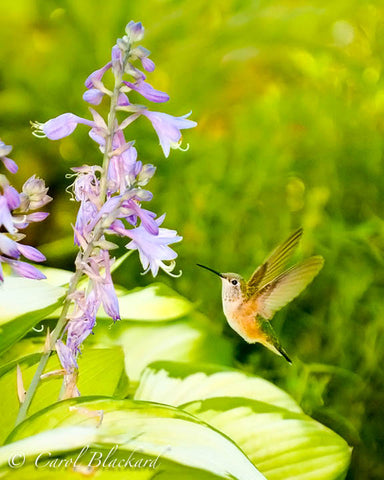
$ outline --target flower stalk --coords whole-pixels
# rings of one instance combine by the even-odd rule
[[[126,28],[126,35],[116,43],[112,49],[111,61],[91,74],[84,83],[87,89],[82,98],[92,105],[99,105],[104,97],[110,97],[110,105],[107,123],[95,109],[90,108],[93,120],[85,119],[71,113],[65,113],[44,123],[33,123],[35,136],[57,140],[70,135],[80,123],[90,128],[89,135],[98,145],[103,154],[102,166],[90,166],[74,167],[73,197],[80,205],[74,229],[74,242],[80,248],[75,263],[76,269],[65,296],[61,314],[48,342],[18,415],[17,424],[25,419],[52,350],[56,350],[64,372],[64,383],[60,398],[66,398],[81,395],[76,386],[78,375],[77,359],[84,341],[94,328],[98,309],[102,305],[106,313],[115,321],[120,319],[119,306],[111,275],[111,266],[114,261],[110,256],[110,252],[116,245],[106,237],[113,235],[130,239],[125,248],[132,250],[138,250],[141,262],[146,272],[150,270],[155,277],[160,269],[171,275],[177,254],[168,245],[182,240],[175,230],[160,228],[165,216],[157,217],[155,213],[143,208],[141,203],[152,199],[152,193],[144,188],[155,173],[155,166],[138,161],[134,141],[126,141],[124,130],[141,116],[149,119],[157,134],[164,154],[167,158],[171,149],[181,149],[181,130],[195,127],[196,123],[186,118],[190,115],[175,117],[164,113],[151,111],[148,107],[131,103],[129,96],[133,91],[151,102],[163,103],[169,100],[168,94],[157,90],[146,82],[146,75],[134,65],[139,60],[146,72],[152,72],[156,66],[149,58],[150,51],[135,44],[143,38],[144,29],[141,23],[129,22]],[[102,78],[109,69],[115,77],[113,90],[104,86]],[[119,125],[116,114],[118,110],[128,115]],[[89,279],[86,288],[82,290],[80,282],[84,278]],[[129,82],[124,80],[125,75],[131,77]]]

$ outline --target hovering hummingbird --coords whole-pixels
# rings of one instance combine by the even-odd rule
[[[301,228],[296,231],[283,243],[274,250],[262,265],[258,267],[247,282],[239,275],[235,273],[221,273],[209,267],[199,264],[197,265],[210,271],[222,278],[222,300],[224,313],[229,324],[241,337],[249,343],[260,343],[275,353],[284,357],[288,362],[293,363],[280,343],[270,323],[275,313],[301,293],[323,267],[324,259],[320,256],[313,256],[288,269],[284,269],[289,258],[298,244],[303,232]]]

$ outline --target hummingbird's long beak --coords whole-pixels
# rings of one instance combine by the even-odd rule
[[[222,274],[216,271],[209,267],[199,264],[196,265],[200,267],[201,267],[210,271],[222,278],[224,278]]]

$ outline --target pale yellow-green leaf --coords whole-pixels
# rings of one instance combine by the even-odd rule
[[[34,280],[18,277],[8,276],[0,287],[0,355],[4,352],[31,330],[36,323],[45,318],[52,312],[56,310],[61,303],[65,290],[61,287],[50,284],[47,280]]]
[[[297,412],[301,412],[299,405],[285,392],[262,378],[232,369],[226,369],[217,365],[205,365],[170,362],[157,362],[148,366],[143,372],[134,399],[152,401],[176,406],[190,401],[215,397],[239,396],[265,402]]]
[[[92,451],[110,448],[118,444],[118,451],[127,458],[132,451],[154,458],[160,456],[159,463],[165,460],[164,465],[159,465],[159,471],[167,469],[167,463],[171,462],[184,468],[188,467],[213,474],[220,478],[244,480],[259,480],[264,478],[257,470],[239,448],[228,438],[187,413],[171,407],[142,402],[137,402],[126,400],[100,399],[95,400],[80,398],[61,402],[41,412],[22,423],[13,433],[8,441],[13,441],[0,449],[0,464],[4,471],[9,471],[8,462],[11,457],[18,452],[24,452],[28,463],[33,462],[41,452],[50,452],[53,456],[72,452],[74,459],[81,447],[89,445]],[[91,418],[86,412],[103,410],[103,419],[100,425],[96,418]],[[85,455],[83,462],[90,459]],[[179,478],[183,478],[181,469]]]
[[[306,415],[292,412],[264,403],[249,399],[233,397],[225,398],[221,397],[192,402],[181,406],[185,410],[203,420],[227,435],[238,444],[255,465],[265,476],[269,480],[339,480],[345,477],[350,461],[351,449],[345,441],[335,433]]]

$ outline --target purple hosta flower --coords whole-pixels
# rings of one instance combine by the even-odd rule
[[[141,79],[134,83],[124,81],[123,83],[132,90],[136,91],[144,97],[152,102],[161,103],[167,102],[170,98],[169,95],[164,92],[156,90],[148,83]]]
[[[98,166],[94,166],[82,165],[84,166],[72,168],[76,175],[76,179],[73,184],[73,192],[77,201],[81,201],[90,200],[96,204],[99,202],[100,189],[99,180],[97,175],[102,173],[102,168]]]
[[[90,234],[92,230],[93,225],[93,221],[96,217],[98,213],[97,207],[89,200],[86,200],[81,202],[78,212],[75,225],[75,235],[74,240],[76,245],[81,245],[78,236],[79,233],[88,243]]]
[[[93,105],[99,105],[104,97],[105,93],[101,91],[96,88],[92,88],[84,92],[83,96],[83,100]]]
[[[18,171],[18,167],[16,163],[11,159],[6,156],[12,151],[12,146],[9,146],[0,140],[0,159],[4,165],[7,170],[12,173],[16,173]]]
[[[38,137],[46,137],[52,140],[58,140],[70,135],[76,128],[78,124],[84,124],[92,127],[93,128],[95,127],[95,123],[91,121],[77,116],[71,113],[66,113],[59,116],[49,120],[43,124],[38,122],[33,122],[32,125],[34,129],[33,134]]]
[[[153,277],[157,275],[160,268],[169,274],[174,269],[175,265],[174,260],[177,256],[176,252],[171,249],[168,245],[174,243],[180,242],[183,238],[177,235],[177,231],[159,227],[157,235],[152,234],[147,229],[143,222],[139,227],[132,229],[123,229],[115,224],[114,229],[120,235],[129,237],[133,240],[125,246],[127,249],[138,250],[141,262],[146,273],[151,270]],[[161,225],[166,215],[163,215],[155,220],[157,227]],[[164,261],[170,261],[169,265],[165,264]]]
[[[74,357],[80,352],[80,347],[86,338],[91,334],[96,322],[96,315],[101,302],[97,295],[96,291],[92,290],[87,296],[85,292],[77,291],[71,296],[75,304],[73,313],[68,316],[69,321],[68,321],[66,329],[67,333],[67,345]]]
[[[133,144],[135,142],[126,142],[123,131],[119,130],[114,136],[113,143],[113,153],[110,162],[107,176],[108,180],[108,189],[109,193],[118,193],[116,192],[124,193],[129,186],[132,177],[136,177],[137,173],[136,174],[138,163],[141,167],[141,162],[137,162],[137,151]]]
[[[158,112],[154,112],[147,110],[143,110],[142,114],[148,118],[151,122],[159,138],[161,147],[162,147],[165,157],[169,157],[170,149],[180,149],[181,141],[182,136],[180,130],[196,127],[197,123],[186,118],[189,117],[190,113],[180,117],[175,117],[165,113]]]
[[[77,175],[72,187],[75,198],[80,204],[79,210],[77,216],[75,226],[75,244],[81,245],[81,238],[87,239],[92,230],[94,224],[92,223],[97,216],[100,206],[100,201],[99,197],[100,193],[100,185],[99,180],[96,174],[101,172],[102,168],[95,166],[86,166],[76,167],[72,169]]]
[[[57,353],[59,357],[60,362],[63,367],[68,373],[72,372],[78,368],[77,362],[73,353],[69,347],[63,343],[63,341],[59,339],[55,343]]]
[[[63,367],[65,371],[64,378],[64,392],[63,399],[76,397],[80,396],[80,393],[76,386],[78,373],[78,366],[74,355],[70,348],[66,345],[60,339],[56,341],[55,346],[60,362]]]
[[[142,57],[141,60],[143,67],[146,71],[151,72],[155,70],[155,64],[152,60],[147,57]]]
[[[102,249],[99,254],[90,258],[84,268],[84,272],[89,278],[96,297],[101,302],[106,313],[115,321],[120,319],[119,307],[116,292],[115,292],[110,270],[111,262],[108,251]],[[104,275],[100,272],[104,269]]]

